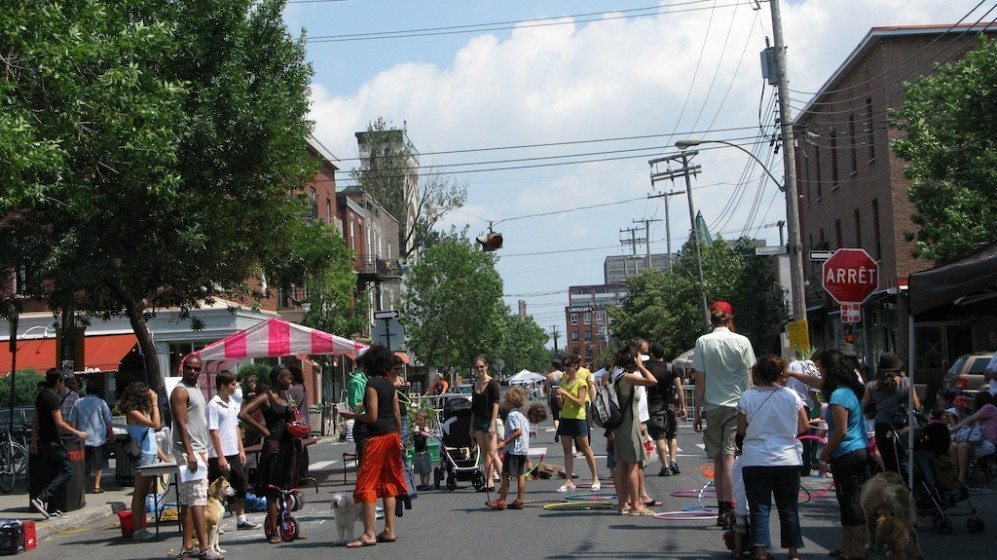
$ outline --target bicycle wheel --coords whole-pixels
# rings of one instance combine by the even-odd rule
[[[23,475],[27,467],[27,456],[28,458],[27,448],[23,445],[13,441],[12,446],[11,460],[14,466],[15,475]]]
[[[0,444],[0,490],[8,494],[13,490],[16,483],[16,470],[11,455],[11,447],[7,442]]]

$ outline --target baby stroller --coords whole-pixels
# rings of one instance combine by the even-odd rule
[[[441,465],[434,469],[434,484],[436,489],[440,489],[441,483],[445,478],[447,490],[456,490],[458,481],[470,481],[476,490],[484,489],[486,482],[479,466],[480,451],[470,435],[472,420],[471,402],[464,397],[454,397],[446,401],[437,422],[439,433],[435,435],[441,441]]]
[[[983,532],[984,524],[982,519],[975,516],[977,512],[970,500],[968,489],[958,481],[958,468],[948,455],[951,440],[948,428],[945,424],[939,422],[925,423],[916,429],[914,450],[911,455],[914,465],[914,498],[918,517],[932,517],[932,526],[941,534],[952,534],[953,526],[950,515],[968,515],[966,527],[969,533]]]

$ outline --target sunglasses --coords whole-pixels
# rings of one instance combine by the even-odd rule
[[[488,366],[484,365],[476,365],[475,367],[478,369],[484,369]]]

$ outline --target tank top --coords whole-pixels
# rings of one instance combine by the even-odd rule
[[[270,433],[270,439],[282,439],[285,434],[285,423],[289,421],[291,417],[291,411],[290,406],[278,404],[273,398],[272,393],[268,392],[267,394],[269,406],[261,411],[262,412],[267,429]]]
[[[377,396],[378,415],[374,423],[368,424],[368,434],[371,436],[383,435],[397,432],[394,420],[393,398],[396,390],[392,381],[384,377],[373,377],[368,381],[367,388],[373,388]]]
[[[197,385],[189,386],[182,381],[173,391],[181,387],[187,389],[188,401],[186,408],[187,414],[187,431],[189,435],[192,449],[195,453],[200,452],[206,452],[208,447],[208,434],[206,426],[206,402],[202,392]],[[184,446],[180,430],[176,422],[176,413],[173,417],[172,444],[175,454],[184,453]]]

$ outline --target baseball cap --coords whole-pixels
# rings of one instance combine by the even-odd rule
[[[953,405],[957,407],[970,409],[973,408],[973,404],[969,397],[965,395],[958,395],[953,401]]]
[[[714,301],[710,306],[709,311],[712,313],[716,311],[719,311],[726,314],[733,315],[733,310],[732,306],[729,302],[723,301]]]

